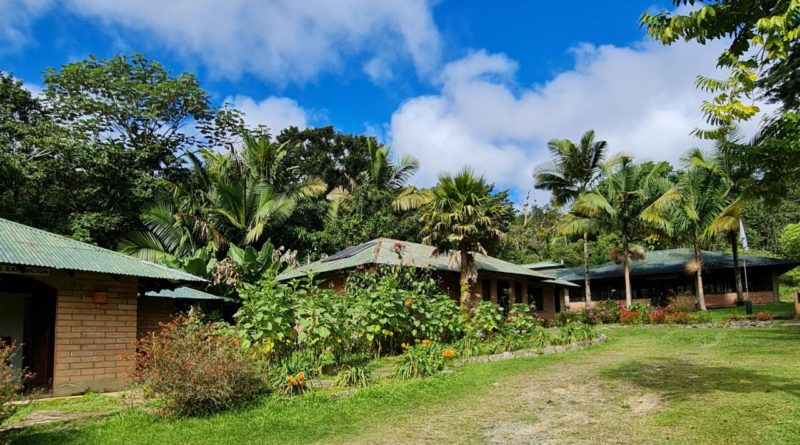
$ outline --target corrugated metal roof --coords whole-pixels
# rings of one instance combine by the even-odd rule
[[[81,242],[56,234],[0,218],[0,264],[5,264],[40,267],[65,270],[73,270],[159,279],[177,282],[205,282],[202,278],[177,270],[131,257],[124,254]]]
[[[564,264],[562,263],[551,261],[544,261],[542,262],[538,262],[522,264],[519,266],[529,269],[535,270],[544,269],[561,268],[565,268]]]
[[[158,291],[145,292],[145,296],[152,297],[182,299],[207,300],[220,300],[223,298],[212,294],[188,287],[180,287],[173,290],[165,289]]]
[[[637,261],[631,261],[631,277],[648,275],[683,273],[687,262],[694,258],[693,250],[684,248],[645,252],[645,259]],[[771,267],[786,271],[797,266],[800,262],[791,260],[748,255],[740,255],[740,261],[744,261],[747,267]],[[733,269],[732,255],[728,253],[709,251],[702,251],[702,262],[706,270]],[[608,262],[601,265],[589,267],[590,279],[623,278],[623,265],[612,262]],[[575,282],[582,281],[584,276],[583,266],[565,269],[558,269],[547,271],[561,279]]]
[[[423,268],[431,268],[444,271],[459,272],[459,265],[453,261],[451,255],[434,255],[435,248],[431,246],[385,238],[379,238],[357,246],[350,247],[328,258],[285,272],[278,277],[279,280],[286,280],[309,275],[351,268],[361,265],[375,264],[398,265],[401,261],[401,256],[398,251],[402,251],[402,264]],[[527,269],[515,264],[482,254],[476,254],[476,269],[481,270],[527,276],[552,280],[552,276]]]

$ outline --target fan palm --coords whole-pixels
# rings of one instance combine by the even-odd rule
[[[432,190],[433,198],[429,205],[423,209],[421,216],[423,243],[436,246],[435,254],[451,252],[460,267],[461,305],[466,308],[471,304],[471,290],[477,279],[475,256],[476,252],[485,253],[485,246],[503,236],[500,221],[507,216],[510,209],[504,202],[502,194],[492,195],[493,185],[487,183],[483,176],[477,176],[470,168],[465,168],[455,175],[445,174],[440,175],[436,187]]]
[[[572,205],[570,214],[566,215],[559,225],[560,232],[568,234],[578,234],[604,231],[618,234],[622,249],[615,249],[611,258],[623,265],[627,306],[632,304],[632,296],[630,274],[630,261],[643,258],[643,250],[631,244],[631,240],[642,227],[643,221],[640,217],[642,210],[648,206],[652,200],[669,187],[670,183],[666,176],[671,167],[665,162],[636,164],[630,155],[621,154],[614,157],[601,167],[603,179],[594,189],[579,195]]]
[[[379,190],[390,192],[394,195],[393,204],[395,210],[400,211],[417,209],[431,201],[432,195],[429,190],[419,190],[407,184],[410,179],[419,169],[419,161],[411,155],[404,154],[397,163],[392,162],[390,146],[384,145],[374,145],[368,140],[368,150],[370,158],[370,163],[367,170],[363,172],[359,179],[362,183],[367,184]],[[330,216],[335,217],[340,206],[346,206],[351,204],[352,197],[352,190],[357,186],[356,181],[351,179],[350,187],[336,187],[326,196],[332,203]]]
[[[741,211],[740,204],[730,196],[730,182],[724,177],[707,168],[698,167],[697,164],[703,162],[705,158],[700,149],[695,149],[683,159],[686,169],[682,171],[676,184],[665,192],[642,212],[642,218],[661,229],[678,241],[682,241],[692,246],[694,258],[687,266],[687,271],[695,275],[697,297],[701,310],[706,310],[703,285],[703,277],[702,246],[714,231],[724,227],[728,231],[734,218],[737,222]]]
[[[585,193],[597,182],[600,172],[600,167],[605,157],[607,146],[607,141],[595,141],[595,134],[592,129],[584,133],[578,145],[567,139],[553,139],[548,144],[548,148],[552,155],[553,161],[538,168],[534,175],[536,188],[550,191],[553,196],[553,203],[557,206],[562,206],[574,201],[581,193]],[[587,227],[582,234],[583,242],[584,289],[587,307],[591,300],[591,292],[589,272],[589,248],[588,239],[589,233],[597,233],[597,227]]]

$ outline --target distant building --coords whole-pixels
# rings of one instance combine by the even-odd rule
[[[696,295],[695,275],[686,272],[686,264],[695,256],[690,248],[645,252],[645,259],[631,262],[631,281],[634,302],[658,305],[667,304],[672,297],[683,295]],[[744,293],[755,305],[777,302],[779,298],[778,276],[800,265],[798,261],[748,255],[739,255]],[[702,251],[704,298],[708,307],[723,307],[736,305],[736,296],[733,261],[729,253]],[[609,299],[625,301],[623,265],[609,262],[604,264],[590,267],[592,302]],[[580,285],[569,289],[567,304],[572,311],[584,307],[583,266],[548,271],[559,278]]]
[[[460,294],[458,255],[434,255],[434,247],[420,244],[384,238],[380,238],[356,246],[350,247],[326,258],[283,273],[277,279],[284,281],[299,278],[313,274],[323,285],[343,293],[348,275],[357,269],[385,265],[404,265],[430,269],[444,291],[458,302]],[[474,254],[479,277],[471,292],[474,299],[490,301],[501,306],[507,311],[515,303],[530,304],[534,303],[540,316],[551,317],[565,307],[564,287],[576,286],[568,281],[559,280],[551,274],[532,270],[484,254]]]

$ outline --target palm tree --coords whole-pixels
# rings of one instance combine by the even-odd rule
[[[407,182],[419,169],[419,160],[408,154],[404,154],[396,164],[391,159],[391,150],[389,145],[373,145],[371,140],[368,140],[368,150],[370,158],[370,163],[367,170],[362,173],[358,180],[379,190],[388,192],[394,195],[393,204],[395,210],[400,211],[417,209],[431,201],[432,195],[429,190],[419,190],[412,186],[408,186]],[[352,179],[349,188],[340,186],[335,188],[328,194],[327,199],[332,202],[330,216],[335,218],[340,206],[352,205],[352,191],[357,185],[357,181]]]
[[[510,213],[510,208],[504,199],[505,194],[492,195],[493,184],[488,184],[483,176],[477,176],[470,168],[464,168],[455,175],[445,174],[440,175],[436,187],[432,190],[433,198],[429,205],[423,209],[421,216],[423,243],[436,246],[435,254],[458,251],[457,261],[460,267],[461,301],[462,308],[468,308],[471,303],[471,290],[477,279],[475,260],[475,252],[485,253],[485,247],[503,236],[500,223]]]
[[[554,139],[548,142],[548,148],[553,158],[552,162],[539,168],[534,173],[536,188],[550,191],[553,196],[553,203],[559,207],[573,202],[580,194],[588,191],[599,179],[601,165],[605,157],[607,149],[607,141],[594,141],[595,134],[592,129],[583,134],[579,146],[567,139]],[[589,272],[589,248],[588,237],[590,233],[596,233],[596,227],[587,225],[582,232],[583,244],[584,288],[586,307],[591,303],[591,292]]]
[[[561,232],[576,234],[594,230],[603,230],[609,233],[616,233],[620,238],[621,248],[610,252],[613,259],[623,265],[625,284],[626,305],[632,305],[632,295],[630,275],[630,261],[642,259],[644,250],[631,244],[632,238],[641,230],[643,221],[640,217],[642,210],[649,205],[651,201],[669,187],[670,183],[666,176],[671,167],[665,162],[636,164],[630,155],[621,154],[614,157],[601,167],[603,179],[594,189],[580,194],[573,204],[571,213],[565,216],[560,225]]]
[[[199,155],[191,154],[187,155],[193,166],[193,173],[199,183],[199,187],[189,190],[174,185],[172,201],[159,203],[145,210],[142,217],[149,232],[133,234],[119,246],[124,252],[139,257],[152,259],[184,256],[187,250],[211,243],[219,258],[225,258],[228,244],[235,243],[240,246],[260,245],[264,241],[267,229],[278,226],[290,217],[300,199],[321,195],[327,186],[316,177],[294,177],[294,172],[283,165],[283,160],[292,146],[285,144],[273,144],[267,136],[255,137],[245,134],[241,152],[220,153],[212,150],[200,150]]]
[[[708,170],[724,178],[729,184],[729,194],[732,199],[730,203],[709,228],[709,234],[714,237],[723,235],[731,247],[737,302],[744,301],[744,296],[738,250],[740,228],[745,205],[749,201],[754,180],[754,170],[749,159],[740,155],[737,147],[741,145],[741,133],[736,128],[728,134],[715,142],[715,148],[713,156],[709,157],[703,156],[701,152],[691,160],[691,165]]]
[[[695,164],[706,164],[705,155],[698,149],[694,149],[683,159],[686,169],[682,171],[676,184],[654,201],[642,214],[642,218],[662,229],[676,240],[683,241],[692,246],[694,258],[687,266],[687,271],[695,274],[697,297],[701,310],[706,310],[703,285],[702,245],[710,238],[716,227],[730,226],[722,222],[739,216],[729,214],[731,208],[740,208],[730,194],[730,183],[726,178],[707,168],[699,167]]]

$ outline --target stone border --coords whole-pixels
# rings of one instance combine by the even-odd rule
[[[608,338],[605,334],[601,334],[596,338],[589,341],[574,342],[567,345],[553,345],[534,350],[526,349],[515,351],[511,351],[495,354],[476,356],[463,360],[458,360],[454,362],[454,367],[461,367],[467,364],[481,363],[508,360],[518,358],[535,357],[543,355],[558,353],[576,350],[584,349],[594,345],[605,343]]]

